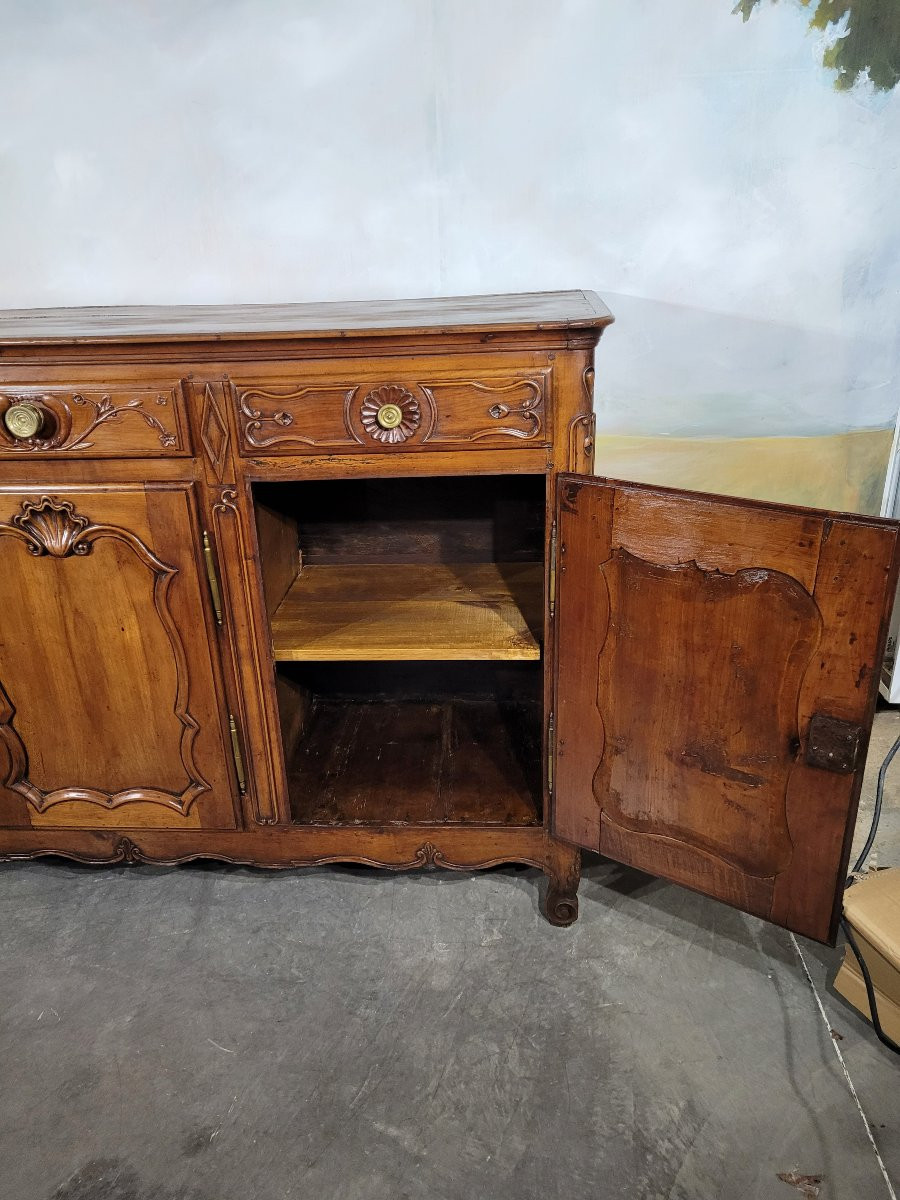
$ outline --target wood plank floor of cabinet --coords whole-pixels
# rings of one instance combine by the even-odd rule
[[[328,825],[451,823],[533,825],[540,822],[540,705],[489,700],[446,700],[435,703],[391,700],[371,701],[317,700],[287,770],[294,823]]]

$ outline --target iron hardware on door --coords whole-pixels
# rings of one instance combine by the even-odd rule
[[[805,761],[810,766],[843,774],[852,773],[856,767],[863,731],[859,725],[821,713],[814,713],[810,720]]]

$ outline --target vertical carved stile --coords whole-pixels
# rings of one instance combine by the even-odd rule
[[[230,732],[233,749],[237,750],[236,765],[240,761],[241,795],[249,795],[254,822],[261,825],[272,825],[278,823],[278,813],[271,798],[275,795],[274,751],[266,756],[266,778],[260,788],[260,781],[253,776],[248,780],[238,738],[237,721],[245,732],[251,728],[246,699],[241,681],[246,664],[240,657],[237,638],[248,647],[255,688],[261,689],[263,669],[258,640],[253,629],[245,624],[246,615],[253,612],[253,599],[250,580],[245,569],[240,572],[240,597],[234,594],[230,572],[226,570],[220,580],[224,611],[229,614],[230,633],[229,642],[233,676],[237,683],[237,720]],[[237,503],[238,493],[234,486],[227,486],[220,489],[211,510],[219,546],[233,545],[225,560],[244,564],[253,560],[246,545]]]
[[[570,471],[586,474],[593,474],[594,468],[595,429],[596,420],[593,408],[594,378],[594,368],[590,365],[584,368],[582,375],[582,391],[586,411],[578,414],[571,419],[568,428],[568,467]]]

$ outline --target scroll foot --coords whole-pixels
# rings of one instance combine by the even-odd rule
[[[545,910],[546,917],[551,924],[558,927],[567,927],[575,922],[579,913],[578,892],[580,878],[581,856],[580,851],[563,843],[551,842],[548,848],[548,855],[544,867],[544,872],[547,879]]]

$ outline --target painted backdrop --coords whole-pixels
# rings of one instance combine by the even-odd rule
[[[628,0],[177,0],[0,0],[0,304],[6,306],[388,297],[587,286],[601,291],[619,317],[602,344],[598,373],[599,471],[620,476],[869,511],[877,510],[898,400],[900,341],[900,105],[897,0]]]

